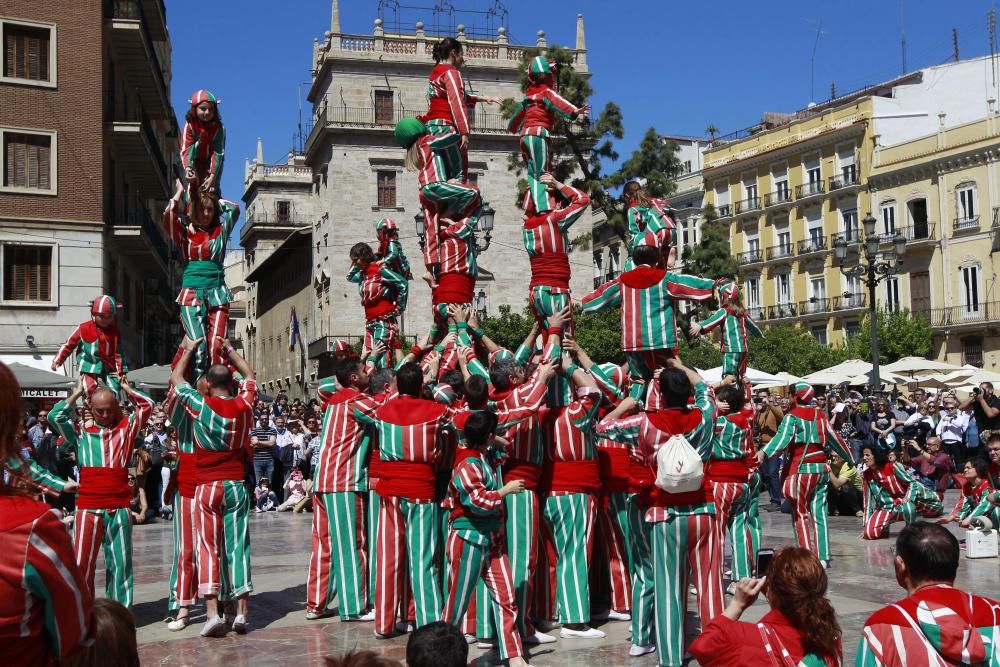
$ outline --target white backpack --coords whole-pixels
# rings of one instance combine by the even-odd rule
[[[698,453],[683,435],[674,435],[656,452],[657,473],[655,482],[656,486],[665,491],[672,493],[679,493],[696,491],[701,488],[704,475],[703,461]]]

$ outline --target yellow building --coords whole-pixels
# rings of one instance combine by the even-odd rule
[[[847,104],[811,109],[792,116],[768,115],[763,123],[742,137],[726,138],[705,154],[705,197],[722,220],[731,221],[731,247],[738,260],[745,302],[755,320],[768,323],[795,323],[804,326],[822,343],[836,344],[859,327],[867,305],[864,286],[841,275],[832,255],[833,242],[842,235],[851,241],[859,238],[860,219],[868,210],[863,208],[865,185],[871,163],[872,105],[870,96]]]
[[[998,221],[1000,198],[997,161],[1000,157],[1000,121],[994,112],[982,119],[946,129],[887,148],[874,148],[867,204],[882,224],[891,217],[910,239],[915,233],[925,234],[918,252],[908,252],[904,260],[905,269],[898,277],[894,298],[917,316],[928,318],[932,327],[936,358],[954,364],[971,364],[996,370],[1000,359],[1000,296],[995,289],[1000,268],[1000,227]]]

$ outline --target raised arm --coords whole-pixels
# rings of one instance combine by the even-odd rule
[[[127,442],[134,444],[140,432],[145,426],[151,416],[155,403],[150,397],[134,388],[127,380],[127,378],[122,378],[121,384],[124,391],[132,400],[135,406],[134,410],[128,418],[128,424],[126,436]]]
[[[78,435],[72,418],[75,403],[83,394],[82,384],[78,383],[71,394],[64,400],[57,403],[49,412],[49,424],[54,432],[65,439],[67,448],[74,447],[78,444]]]
[[[574,105],[556,92],[551,88],[546,88],[542,95],[542,99],[547,108],[555,112],[564,119],[570,119],[580,114],[583,109]]]
[[[63,364],[70,354],[74,352],[82,337],[81,328],[78,324],[69,337],[59,349],[51,365],[51,370],[55,371]]]
[[[240,207],[236,204],[230,201],[221,198],[218,203],[221,212],[220,217],[220,221],[227,239],[232,233],[240,214]]]
[[[408,295],[408,282],[404,277],[392,270],[385,264],[385,263],[381,263],[380,271],[383,281],[390,285],[396,290],[397,296],[397,303],[400,310],[404,310],[406,306]]]
[[[593,291],[584,296],[581,302],[584,313],[594,313],[606,311],[621,305],[621,289],[619,279],[615,279],[605,283]]]
[[[590,198],[586,193],[571,186],[556,182],[555,184],[561,194],[567,198],[570,202],[565,206],[549,213],[549,220],[559,225],[563,232],[567,232],[577,220],[579,220],[586,208],[590,203]]]

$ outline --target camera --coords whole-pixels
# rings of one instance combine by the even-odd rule
[[[979,387],[974,387],[973,390],[973,394],[977,396],[981,394],[982,392],[981,388]]]

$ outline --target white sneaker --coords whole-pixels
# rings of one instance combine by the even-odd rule
[[[603,638],[607,635],[602,631],[585,625],[582,630],[574,630],[566,627],[562,627],[560,635],[563,638],[590,638],[594,639],[599,638]]]
[[[696,588],[692,586],[689,589],[689,595],[697,595],[698,592]]]
[[[726,594],[731,596],[735,595],[736,589],[735,583],[730,583],[726,590]]]
[[[498,642],[496,638],[493,638],[480,641],[476,644],[476,648],[486,650],[492,649],[498,647]]]
[[[173,620],[167,624],[168,630],[173,631],[179,631],[184,629],[190,624],[191,620],[190,615]]]
[[[650,645],[644,646],[640,645],[632,644],[629,650],[629,655],[632,657],[636,657],[648,654],[654,652],[656,649],[655,645]]]
[[[205,637],[224,637],[227,631],[225,620],[221,617],[217,616],[214,618],[210,618],[205,624],[200,632],[200,636]]]
[[[373,622],[375,618],[374,610],[371,610],[359,616],[356,620],[360,622]]]
[[[248,620],[246,616],[242,614],[238,614],[235,618],[232,625],[233,630],[238,634],[246,634],[248,631]]]
[[[556,642],[557,638],[551,635],[536,630],[533,634],[523,637],[523,642],[527,644],[547,644]]]
[[[824,569],[829,570],[831,566],[831,561],[829,560],[822,560],[821,563]]]
[[[605,615],[605,619],[611,621],[631,621],[631,614],[627,612],[621,612],[613,610],[609,610]]]

